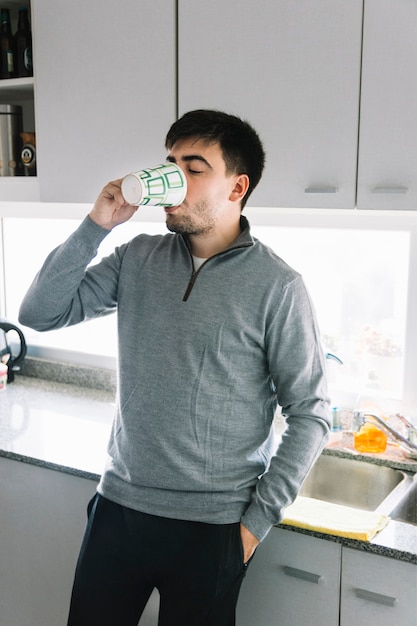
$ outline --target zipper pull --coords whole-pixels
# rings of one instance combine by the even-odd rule
[[[198,271],[197,272],[193,272],[185,293],[183,298],[183,302],[187,301],[188,298],[191,292],[197,277]]]

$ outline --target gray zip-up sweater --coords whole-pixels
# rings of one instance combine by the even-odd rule
[[[302,278],[267,247],[252,237],[246,219],[242,217],[242,234],[227,250],[210,258],[194,273],[192,257],[185,237],[175,234],[151,236],[142,234],[116,249],[114,253],[86,270],[107,232],[87,217],[69,239],[49,255],[21,305],[20,323],[40,331],[66,326],[117,310],[119,339],[117,406],[108,449],[108,460],[98,488],[101,495],[128,507],[159,516],[216,523],[241,522],[262,541],[272,525],[279,522],[284,508],[292,502],[301,484],[324,444],[330,423],[325,381],[325,365],[314,314]],[[278,402],[289,424],[277,451],[273,435],[273,420]]]

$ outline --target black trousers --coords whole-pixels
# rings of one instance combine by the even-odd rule
[[[160,603],[159,626],[235,626],[235,608],[241,584],[247,567],[244,563],[239,523],[219,525],[163,518],[138,512],[116,504],[96,494],[89,506],[89,518],[76,570],[68,622],[68,626],[136,626],[154,587],[160,591]]]

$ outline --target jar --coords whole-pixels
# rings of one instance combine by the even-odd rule
[[[357,451],[367,453],[380,453],[386,451],[387,441],[387,435],[375,425],[368,422],[360,427],[359,431],[354,433],[354,447]]]

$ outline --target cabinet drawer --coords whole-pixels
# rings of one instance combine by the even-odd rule
[[[347,548],[343,548],[342,561],[341,612],[340,626],[369,626],[369,624],[378,624],[378,626],[391,626],[396,623],[405,626],[415,626],[417,622],[417,566],[412,564]]]
[[[310,626],[338,626],[341,548],[339,544],[318,539],[307,535],[278,528],[273,528],[265,540],[259,547],[245,579],[238,604],[237,626],[292,626],[306,624]]]

